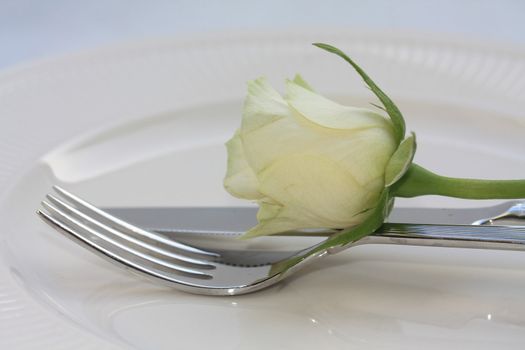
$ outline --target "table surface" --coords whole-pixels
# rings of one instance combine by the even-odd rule
[[[215,31],[256,30],[273,30],[297,28],[326,27],[426,32],[435,35],[457,36],[479,40],[486,40],[511,43],[525,46],[525,0],[425,0],[372,0],[368,1],[352,0],[305,0],[297,1],[267,0],[263,1],[229,0],[215,1],[157,0],[153,2],[134,0],[94,0],[81,2],[64,0],[0,0],[0,69],[5,69],[26,62],[84,50],[119,42],[162,37],[178,37],[191,34]]]

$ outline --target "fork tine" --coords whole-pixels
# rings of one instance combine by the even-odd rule
[[[78,208],[89,211],[107,222],[109,225],[118,229],[122,232],[143,236],[155,241],[165,244],[177,249],[191,253],[196,254],[214,257],[219,257],[219,254],[203,250],[178,242],[166,238],[153,232],[147,231],[126,222],[100,209],[72,194],[60,187],[55,185],[53,189],[64,198]]]
[[[128,266],[144,270],[145,262],[150,266],[155,265],[166,268],[171,272],[202,279],[207,279],[212,278],[212,276],[197,269],[180,266],[146,254],[124,245],[110,238],[70,216],[47,202],[42,202],[42,204],[49,213],[49,214],[41,210],[38,213],[49,222],[65,231],[87,246]],[[133,262],[133,258],[140,258],[141,262],[140,264]],[[100,242],[96,241],[88,236],[100,238]],[[111,248],[105,247],[104,242],[110,244]],[[116,250],[121,250],[119,255]],[[155,270],[162,271],[160,268]]]
[[[82,235],[79,235],[68,227],[63,225],[62,223],[40,209],[37,213],[45,222],[55,229],[84,247],[110,262],[128,270],[130,270],[147,278],[163,282],[167,285],[172,286],[176,285],[178,289],[186,289],[195,291],[195,288],[170,273],[150,267],[142,263],[137,263],[132,260],[125,257],[103,247],[99,246],[93,242],[84,238]],[[191,277],[204,280],[209,279],[209,276],[188,275]],[[206,291],[202,288],[198,288],[198,291],[202,290]]]
[[[94,219],[59,199],[49,194],[45,197],[54,205],[53,211],[58,207],[62,212],[66,212],[72,217],[76,217],[97,227],[97,229],[107,236],[115,236],[153,252],[185,263],[196,265],[202,268],[215,268],[214,264],[208,260],[203,260],[189,257],[184,255],[178,254],[145,242],[132,236],[127,235]],[[42,205],[49,209],[49,204],[46,202],[42,202]]]

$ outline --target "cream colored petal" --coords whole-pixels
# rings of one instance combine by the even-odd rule
[[[242,238],[249,238],[259,236],[275,234],[276,233],[289,231],[304,227],[304,221],[302,215],[293,215],[298,213],[292,211],[291,213],[287,209],[280,205],[275,203],[262,201],[263,202],[259,202],[259,210],[257,214],[258,224],[243,235]]]
[[[227,172],[223,183],[226,190],[235,197],[247,199],[260,199],[262,196],[258,190],[259,183],[255,174],[246,161],[242,144],[242,141],[238,130],[233,137],[226,144],[228,155],[227,168]]]
[[[370,192],[355,182],[349,174],[337,164],[327,159],[309,155],[301,156],[295,155],[282,160],[276,163],[259,175],[261,193],[272,199],[281,206],[280,210],[274,210],[272,215],[265,215],[265,219],[249,234],[254,235],[269,234],[297,228],[343,228],[355,225],[360,222],[362,216],[357,216],[363,209],[374,205],[380,189],[375,190],[376,196],[370,196]]]
[[[328,140],[318,145],[318,152],[325,155],[333,160],[346,170],[351,173],[356,181],[363,186],[367,186],[368,183],[376,180],[383,181],[385,167],[396,148],[396,141],[390,129],[376,128],[370,128],[353,133],[350,137],[343,137],[335,143],[335,137],[331,142]]]
[[[243,144],[249,164],[256,173],[262,171],[276,161],[291,154],[315,154],[327,157],[332,160],[338,162],[354,176],[355,180],[364,186],[370,181],[384,176],[384,169],[391,155],[395,149],[395,139],[389,129],[373,128],[356,131],[340,131],[307,125],[303,125],[302,117],[295,118],[290,116],[281,119],[264,127],[248,133],[243,133]]]
[[[241,127],[244,133],[252,131],[281,118],[289,114],[289,107],[286,101],[281,96],[268,82],[266,78],[262,77],[248,82],[248,94],[245,100],[243,111],[243,115]]]
[[[306,130],[294,120],[291,115],[268,124],[261,128],[246,132],[242,129],[241,130],[246,158],[254,171],[258,173],[278,159],[283,156],[304,151],[308,145],[311,145],[317,141],[318,135],[310,130]]]
[[[266,197],[258,201],[259,207],[257,214],[257,220],[260,222],[267,221],[277,217],[282,209],[282,206],[277,203],[271,199]]]
[[[312,122],[324,127],[338,129],[359,129],[375,127],[392,127],[391,122],[379,114],[369,109],[344,106],[330,100],[302,86],[293,81],[287,81],[287,90],[286,99],[291,106],[300,114]]]
[[[314,89],[310,86],[308,82],[307,83],[300,74],[296,74],[293,80],[294,83],[310,91],[314,92]]]

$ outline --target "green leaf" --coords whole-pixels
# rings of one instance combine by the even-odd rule
[[[338,55],[350,64],[362,78],[372,91],[376,95],[383,105],[394,126],[396,137],[398,144],[403,140],[405,133],[405,122],[401,112],[391,99],[383,92],[361,68],[349,57],[345,53],[333,46],[322,43],[314,43],[313,45],[334,54]]]
[[[382,110],[382,111],[386,112],[386,109],[384,107],[372,102],[370,104],[375,107]]]
[[[406,172],[412,163],[416,149],[416,138],[414,133],[411,133],[411,135],[401,142],[401,143],[390,159],[387,165],[385,173],[385,187],[389,187],[398,181]]]

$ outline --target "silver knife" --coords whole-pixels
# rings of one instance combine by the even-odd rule
[[[103,208],[109,213],[137,226],[154,231],[167,233],[174,232],[195,232],[217,234],[240,235],[256,224],[257,207],[124,207]],[[510,224],[519,225],[525,222],[525,206],[524,202],[515,201],[503,203],[492,207],[468,208],[395,208],[388,219],[389,223],[452,225],[469,225],[484,218],[498,217],[502,219],[513,216],[518,218],[522,214],[521,221],[515,221]],[[512,212],[511,208],[518,208],[522,212]]]

